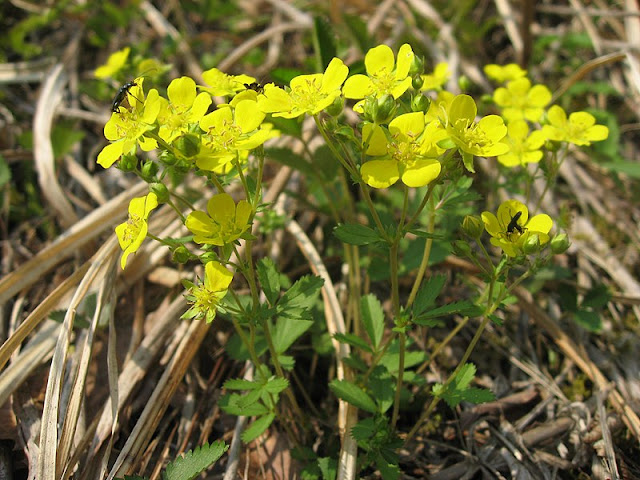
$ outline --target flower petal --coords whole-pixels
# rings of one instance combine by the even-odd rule
[[[386,188],[396,183],[399,178],[399,170],[396,162],[392,160],[371,160],[362,165],[361,170],[361,174],[364,181],[370,186],[374,188]]]

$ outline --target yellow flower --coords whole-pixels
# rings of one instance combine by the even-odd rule
[[[220,246],[231,243],[238,239],[250,226],[250,219],[253,212],[251,206],[246,200],[242,200],[236,205],[231,196],[225,193],[220,193],[212,197],[207,204],[207,213],[200,211],[196,211],[189,214],[184,225],[194,234],[194,242],[201,244],[209,244]]]
[[[263,144],[268,139],[277,136],[279,132],[266,128],[259,128],[266,115],[258,107],[257,102],[250,100],[242,100],[233,107],[226,105],[202,117],[199,123],[201,129],[207,133],[202,136],[202,147],[196,158],[196,165],[203,170],[212,171],[217,171],[241,156]]]
[[[347,78],[343,88],[343,93],[346,98],[357,99],[362,99],[368,96],[380,97],[384,95],[391,95],[396,99],[402,95],[411,85],[411,79],[408,75],[414,56],[411,46],[404,43],[399,49],[397,63],[394,57],[393,51],[386,45],[380,45],[369,50],[365,56],[365,64],[367,75],[357,74]],[[354,106],[355,111],[362,113],[363,100]]]
[[[524,120],[515,120],[509,124],[507,136],[503,141],[509,146],[509,150],[506,154],[500,155],[496,158],[500,163],[508,167],[519,166],[524,166],[528,163],[538,163],[542,158],[544,153],[540,150],[546,140],[546,135],[540,130],[535,130],[529,136],[529,128],[527,124]]]
[[[422,75],[423,84],[421,88],[422,91],[427,90],[440,90],[449,79],[451,75],[448,64],[447,62],[442,62],[437,64],[432,74]]]
[[[603,125],[596,125],[594,116],[586,112],[575,112],[571,114],[568,119],[564,110],[560,106],[554,105],[549,110],[547,116],[549,124],[543,127],[543,132],[550,140],[557,141],[564,141],[581,146],[588,146],[594,141],[600,141],[608,138],[609,128]]]
[[[348,68],[339,58],[333,58],[323,74],[300,75],[291,80],[289,92],[272,84],[265,85],[263,95],[258,95],[258,106],[264,113],[272,113],[274,117],[295,118],[305,114],[315,115],[330,106],[341,93],[340,88],[348,74]]]
[[[104,168],[108,168],[124,154],[135,154],[138,145],[145,151],[151,151],[157,147],[157,142],[153,139],[145,137],[145,133],[155,128],[154,124],[161,106],[161,102],[157,90],[152,89],[146,98],[142,88],[143,78],[139,77],[134,81],[134,85],[130,88],[127,95],[130,108],[120,106],[117,112],[112,113],[111,117],[104,128],[105,137],[112,142],[99,153],[97,162]]]
[[[495,90],[493,97],[495,103],[503,108],[502,115],[508,122],[520,119],[526,119],[532,122],[539,121],[544,112],[544,108],[551,100],[551,93],[547,87],[543,85],[536,85],[532,87],[529,78],[519,78],[519,79],[508,82],[506,88],[502,87]]]
[[[491,236],[491,244],[501,248],[508,256],[513,257],[523,253],[523,245],[530,239],[537,237],[540,245],[543,245],[549,241],[549,232],[552,228],[553,222],[547,214],[539,214],[529,219],[528,207],[516,200],[509,200],[504,202],[498,207],[497,216],[487,211],[483,212],[481,216],[486,230]]]
[[[245,85],[254,83],[256,80],[255,78],[247,75],[228,75],[215,68],[213,68],[202,73],[203,80],[212,87],[207,87],[199,86],[200,89],[207,92],[211,95],[216,96],[229,96],[246,89]]]
[[[94,77],[102,79],[112,77],[113,79],[126,63],[130,52],[130,47],[126,47],[121,50],[112,53],[109,57],[106,64],[99,67],[94,71]]]
[[[147,235],[148,229],[147,221],[150,214],[158,205],[157,195],[152,192],[145,196],[133,198],[128,206],[129,218],[125,223],[118,225],[115,229],[116,234],[123,252],[121,259],[121,269],[125,268],[127,259],[130,254],[137,251],[143,242]]]
[[[168,85],[167,93],[169,100],[161,99],[162,106],[158,115],[157,119],[160,126],[158,134],[164,140],[169,143],[188,132],[190,125],[198,123],[205,114],[212,102],[211,96],[205,92],[196,95],[196,85],[194,80],[189,77],[184,76],[174,80]]]
[[[441,169],[441,164],[437,159],[427,157],[427,153],[431,153],[432,148],[431,137],[425,135],[425,116],[420,111],[401,115],[392,120],[389,125],[389,139],[381,126],[368,123],[363,127],[363,141],[368,155],[381,158],[368,161],[361,166],[361,174],[365,183],[375,188],[387,188],[401,179],[404,184],[410,187],[421,187],[428,184],[439,176]]]
[[[205,319],[206,323],[211,323],[214,319],[220,303],[226,294],[233,277],[233,275],[230,271],[217,261],[210,261],[205,266],[205,270],[204,283],[197,285],[191,284],[188,292],[185,296],[188,302],[193,305],[180,317],[183,319]]]
[[[504,83],[508,81],[515,80],[524,77],[527,73],[527,71],[522,69],[518,64],[513,63],[503,66],[493,64],[485,65],[484,70],[485,74],[490,78],[494,80],[498,83]]]
[[[477,156],[495,156],[505,154],[509,148],[502,140],[508,131],[501,117],[496,115],[489,115],[476,122],[477,107],[472,97],[462,94],[455,97],[450,104],[447,114],[446,130],[452,140],[462,152]]]

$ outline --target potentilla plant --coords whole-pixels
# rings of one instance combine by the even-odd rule
[[[267,212],[261,200],[264,166],[268,140],[284,135],[272,125],[279,120],[312,117],[329,153],[319,165],[310,148],[303,159],[328,199],[326,206],[336,224],[333,232],[343,245],[351,279],[361,279],[361,265],[372,265],[374,254],[386,256],[389,299],[364,292],[360,281],[349,281],[348,331],[335,338],[352,346],[349,380],[332,380],[329,385],[333,394],[364,412],[350,434],[386,479],[400,475],[395,449],[419,430],[441,399],[453,407],[464,401],[477,403],[493,399],[491,391],[473,387],[475,366],[467,361],[489,321],[501,322],[496,314],[514,288],[570,245],[565,233],[555,232],[552,217],[538,210],[543,198],[529,199],[531,189],[525,185],[526,198],[506,199],[495,209],[484,207],[470,189],[477,157],[487,157],[512,170],[546,162],[547,193],[571,144],[581,146],[607,138],[609,131],[586,112],[568,114],[558,105],[549,106],[551,95],[546,85],[533,85],[518,65],[489,65],[484,72],[502,85],[493,92],[494,113],[479,115],[475,98],[443,90],[450,74],[446,63],[425,74],[422,62],[407,43],[395,53],[386,44],[370,49],[364,58],[365,72],[349,75],[349,68],[338,57],[331,60],[323,73],[295,76],[287,87],[269,84],[256,88],[254,77],[228,75],[214,68],[204,73],[205,86],[186,76],[174,80],[168,86],[166,99],[155,89],[146,90],[142,76],[128,85],[104,130],[109,143],[100,153],[97,162],[107,169],[114,165],[150,183],[150,194],[131,200],[128,220],[115,229],[123,250],[122,269],[147,237],[166,244],[177,262],[198,261],[204,265],[204,277],[185,284],[190,307],[182,318],[211,323],[219,312],[232,323],[237,336],[234,357],[251,359],[255,367],[255,380],[227,380],[221,406],[227,413],[255,417],[241,437],[246,443],[256,438],[277,419],[298,446],[312,433],[288,379],[296,360],[289,349],[314,323],[312,312],[323,281],[313,276],[305,276],[290,285],[269,259],[255,259],[253,223]],[[410,331],[419,328],[422,334],[454,314],[463,318],[462,324],[479,318],[475,334],[458,365],[443,383],[429,386],[420,371],[454,336],[449,336],[428,353],[411,341]],[[473,295],[445,304],[437,300],[445,285],[445,276],[426,274],[437,241],[453,244],[455,253],[469,259],[481,270],[486,285]],[[182,239],[160,238],[148,230],[148,220],[161,203],[172,207],[191,235]],[[207,180],[206,211],[196,209],[174,187],[189,171]],[[432,396],[408,434],[402,430],[401,409],[427,392]],[[423,239],[424,247],[413,270],[404,268],[407,237]],[[454,217],[464,235],[456,238],[445,222]],[[355,125],[347,122],[343,109],[352,108],[361,120]],[[403,274],[413,281],[408,296],[399,291]],[[465,217],[445,214],[462,206],[470,213]],[[240,199],[230,196],[230,184],[241,185]],[[227,97],[227,101],[212,108],[212,95]],[[153,158],[139,159],[139,152],[155,151]],[[350,193],[349,182],[359,187],[358,199]],[[381,306],[388,299],[392,308],[386,313]],[[357,222],[364,208],[368,222]],[[328,168],[328,162],[338,162],[339,169]],[[335,178],[328,178],[324,170],[336,172]]]

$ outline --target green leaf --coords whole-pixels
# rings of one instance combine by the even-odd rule
[[[228,394],[222,396],[217,404],[223,411],[232,415],[241,416],[257,416],[266,414],[268,410],[264,405],[256,402],[248,406],[241,401],[245,398],[243,396],[236,394]]]
[[[318,293],[323,285],[324,281],[319,277],[311,275],[306,275],[297,280],[287,291],[280,300],[278,307],[278,312],[283,315],[289,309],[299,308],[304,309],[309,309],[315,302]]]
[[[584,328],[593,333],[597,333],[601,332],[602,328],[602,322],[600,314],[590,310],[578,309],[573,315],[574,320],[580,325]]]
[[[279,297],[281,285],[280,282],[280,275],[275,266],[274,262],[270,258],[266,257],[260,260],[257,265],[257,275],[265,295],[271,306],[275,305]]]
[[[230,390],[253,390],[258,389],[262,386],[258,383],[253,381],[242,379],[229,379],[223,383],[223,388]]]
[[[332,28],[332,26],[325,18],[318,16],[314,16],[314,34],[313,39],[317,57],[319,62],[318,71],[324,71],[332,59],[337,56],[335,41],[336,35]]]
[[[378,365],[373,370],[368,381],[372,395],[379,406],[380,413],[384,413],[393,405],[395,390],[395,383],[389,371],[383,365]]]
[[[255,421],[242,433],[241,438],[244,443],[248,443],[252,441],[264,432],[266,431],[273,421],[276,414],[270,413],[259,418]]]
[[[7,184],[11,181],[11,171],[5,158],[0,154],[0,188]]]
[[[474,364],[470,363],[466,363],[460,370],[457,374],[453,382],[456,388],[462,390],[466,389],[474,378],[476,373],[476,368]]]
[[[470,388],[463,391],[463,400],[472,403],[477,404],[489,402],[494,401],[496,397],[493,392],[487,389],[477,388]]]
[[[360,409],[364,410],[371,413],[376,413],[378,410],[375,403],[371,397],[359,387],[353,383],[346,380],[333,380],[329,385],[330,388],[335,395],[339,398],[346,401]]]
[[[360,306],[363,324],[368,335],[375,350],[377,350],[380,344],[384,330],[384,312],[381,304],[374,294],[369,294],[361,298]]]
[[[163,475],[164,480],[191,480],[195,478],[202,472],[215,463],[229,447],[223,441],[217,441],[210,445],[206,443],[192,451],[188,451],[183,457],[179,457],[167,465],[166,470]]]
[[[359,224],[339,224],[334,230],[334,235],[341,241],[348,244],[361,246],[384,241],[376,231],[369,227]]]
[[[466,169],[471,173],[475,173],[473,162],[474,161],[474,157],[471,153],[463,152],[461,151],[463,163]]]
[[[453,314],[459,314],[466,315],[473,317],[480,315],[483,311],[482,308],[468,301],[461,301],[445,305],[428,311],[423,313],[414,319],[414,323],[421,325],[432,325],[432,319]]]
[[[269,379],[267,383],[263,389],[272,394],[277,394],[285,390],[290,385],[287,379],[279,377],[274,377]]]
[[[382,478],[386,480],[397,480],[400,476],[400,471],[399,466],[388,462],[381,456],[377,456],[375,460],[376,465],[380,473]]]
[[[337,475],[337,460],[333,458],[329,457],[321,457],[323,458],[318,458],[317,463],[322,475],[323,480],[335,480]]]
[[[623,173],[631,177],[636,179],[640,178],[640,163],[636,162],[616,162],[614,163],[607,163],[601,164],[604,168],[614,172]]]
[[[276,324],[272,332],[272,338],[276,352],[280,354],[286,352],[289,347],[313,325],[313,320],[305,320],[283,317],[278,317]]]
[[[596,309],[604,308],[611,299],[611,295],[606,285],[600,284],[594,287],[587,292],[584,297],[581,303],[581,307],[586,308],[584,307]]]
[[[305,175],[312,178],[317,176],[316,172],[304,158],[296,154],[290,149],[273,147],[265,149],[265,156],[283,165],[288,166],[295,170],[299,171]]]
[[[370,353],[372,353],[372,349],[366,341],[360,337],[354,334],[349,333],[345,334],[336,333],[334,336],[335,339],[342,343],[347,344]]]
[[[431,277],[423,284],[419,290],[412,308],[413,312],[417,316],[433,306],[443,287],[447,277],[444,275],[435,275]]]

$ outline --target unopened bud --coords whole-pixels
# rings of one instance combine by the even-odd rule
[[[419,75],[418,76],[424,73],[424,58],[420,56],[414,54],[413,59],[411,65],[408,72],[410,76]]]
[[[550,247],[553,254],[561,254],[565,252],[569,248],[571,244],[569,237],[566,233],[560,233],[553,238],[550,242]]]
[[[328,115],[335,117],[339,116],[342,112],[344,108],[345,102],[344,98],[341,96],[337,96],[333,103],[325,109]]]
[[[150,191],[154,193],[157,197],[159,203],[166,203],[169,199],[169,193],[168,189],[164,183],[158,182],[150,184]]]
[[[458,85],[463,92],[467,91],[471,88],[472,84],[472,83],[468,77],[464,75],[461,75],[458,80]]]
[[[452,243],[453,251],[454,255],[461,257],[471,257],[472,253],[471,248],[467,241],[461,240],[457,240]]]
[[[187,248],[183,245],[179,245],[173,252],[172,256],[172,260],[180,264],[184,264],[188,262],[191,258],[191,254]]]
[[[200,147],[200,137],[193,134],[187,134],[178,138],[174,143],[177,149],[181,152],[187,157],[191,157],[197,155],[199,151]]]
[[[532,233],[528,235],[522,247],[523,252],[527,255],[535,254],[539,252],[541,247],[539,235],[536,233]]]
[[[364,108],[365,119],[369,120],[377,124],[387,124],[393,117],[396,110],[396,104],[394,98],[390,95],[383,95],[382,97],[376,98],[372,96],[366,98]]]
[[[420,91],[424,83],[424,81],[423,77],[419,74],[415,74],[412,78],[412,88],[417,91]]]
[[[465,234],[471,238],[476,239],[480,238],[484,230],[484,225],[482,220],[476,216],[468,215],[464,217],[462,224],[462,229]]]
[[[413,112],[422,112],[426,113],[429,108],[431,103],[430,99],[426,96],[421,94],[418,94],[412,98],[411,104],[411,108]]]
[[[148,182],[153,181],[158,171],[158,167],[156,163],[151,160],[146,160],[142,166],[141,171],[141,175],[144,180]]]
[[[138,159],[134,153],[134,155],[126,154],[121,157],[119,164],[119,168],[123,171],[128,172],[133,172],[136,168],[138,163]]]

